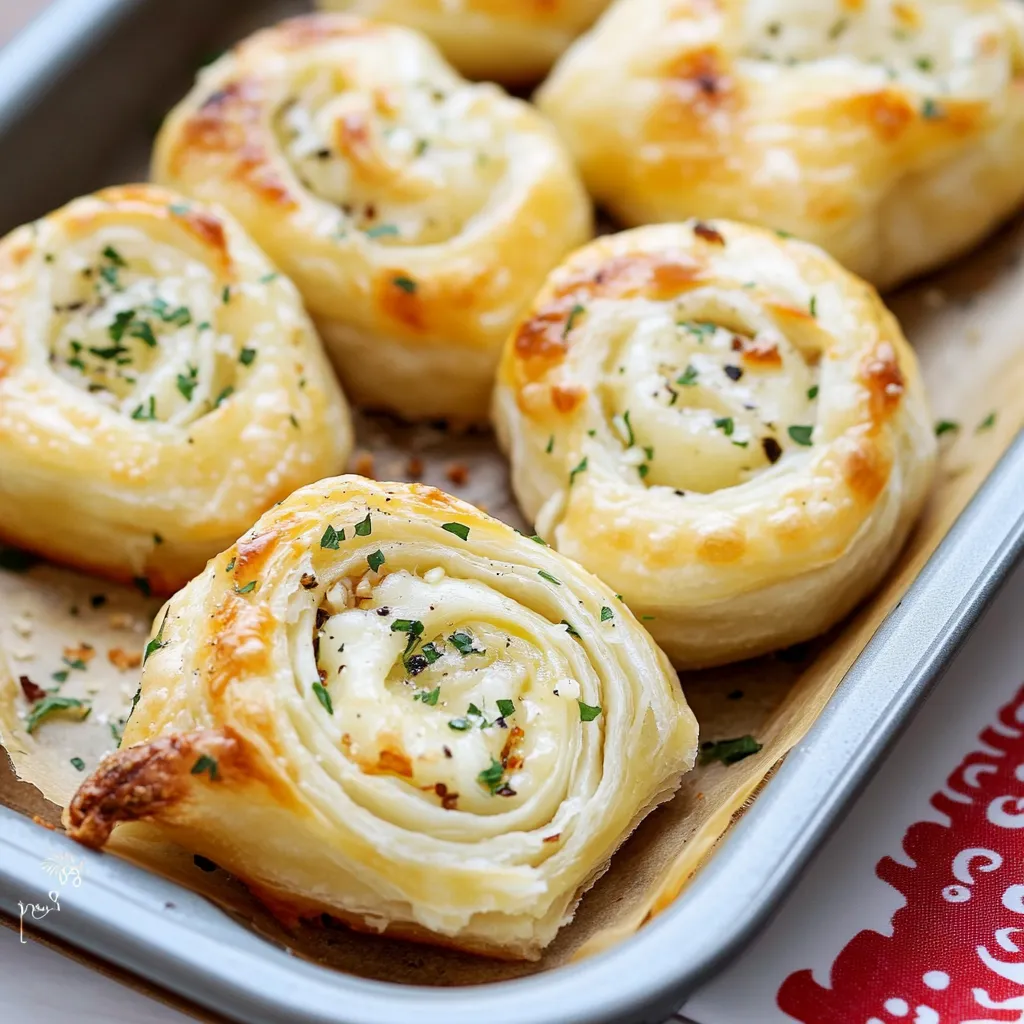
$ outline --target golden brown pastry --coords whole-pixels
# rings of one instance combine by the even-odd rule
[[[500,440],[511,456],[513,485],[521,507],[547,541],[597,574],[622,596],[680,668],[707,666],[748,657],[808,639],[840,619],[877,583],[895,558],[927,494],[933,471],[935,440],[914,354],[876,293],[817,248],[761,229],[718,220],[647,227],[600,239],[577,252],[552,274],[529,315],[508,342],[499,372],[494,413]]]
[[[82,198],[0,240],[0,539],[60,562],[161,592],[176,590],[271,505],[301,484],[344,468],[352,438],[348,409],[296,291],[224,212],[157,187],[132,184]]]
[[[871,0],[622,0],[566,54],[540,92],[538,105],[554,120],[576,156],[590,189],[625,225],[719,215],[784,230],[822,246],[851,270],[884,289],[943,262],[977,242],[1024,199],[1024,7],[1015,0],[943,0],[939,2]]]
[[[695,756],[696,726],[672,669],[647,633],[605,585],[566,558],[455,498],[423,485],[377,483],[349,475],[304,487],[271,511],[168,603],[155,624],[138,698],[118,751],[103,762],[70,803],[70,834],[87,845],[102,847],[119,821],[143,821],[146,836],[172,840],[230,870],[280,914],[295,917],[329,913],[359,928],[448,945],[505,958],[534,958],[550,942],[623,839],[655,804],[671,795]]]
[[[410,26],[425,33],[460,71],[472,78],[491,79],[507,83],[529,84],[541,78],[575,37],[589,26],[608,5],[609,0],[320,0],[320,6]]]
[[[423,37],[409,30],[336,14],[295,19],[253,36],[201,74],[196,88],[170,116],[156,145],[154,177],[229,208],[299,286],[353,401],[413,418],[485,421],[494,369],[503,340],[548,273],[564,254],[590,236],[590,203],[554,131],[531,107],[490,85],[471,85],[458,76]]]

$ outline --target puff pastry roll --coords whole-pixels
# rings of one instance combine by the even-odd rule
[[[1014,0],[863,0],[621,0],[561,61],[539,95],[539,106],[555,121],[574,152],[593,195],[627,226],[699,216],[727,217],[782,229],[820,245],[851,270],[884,289],[948,260],[980,239],[1024,199],[1024,8]]]
[[[608,0],[437,0],[320,0],[320,7],[346,11],[414,27],[429,36],[454,66],[471,78],[491,79],[508,83],[529,84],[541,78],[575,37],[589,26],[608,5]]]
[[[157,187],[135,185],[108,189],[76,201],[0,240],[0,539],[66,564],[158,591],[173,592],[262,513],[298,486],[343,468],[351,448],[350,414],[297,292],[225,213]]]
[[[651,638],[605,585],[564,557],[455,498],[420,484],[382,484],[351,475],[310,484],[276,507],[167,604],[148,648],[138,700],[120,747],[79,790],[68,811],[71,835],[90,846],[103,846],[117,822],[140,819],[146,831],[200,853],[234,873],[275,911],[290,917],[328,913],[356,927],[508,958],[533,958],[549,943],[625,836],[655,804],[671,795],[695,755],[696,725],[671,666]]]
[[[494,403],[499,440],[511,456],[513,486],[521,506],[542,537],[601,577],[626,600],[679,668],[708,667],[810,639],[841,618],[877,583],[894,559],[920,509],[932,478],[935,442],[915,356],[876,293],[817,248],[765,230],[722,221],[644,227],[601,239],[577,252],[555,271],[504,352]]]
[[[497,358],[505,337],[549,272],[566,253],[590,236],[590,202],[553,128],[532,108],[491,85],[469,85],[448,66],[429,42],[414,31],[338,14],[299,18],[256,34],[202,73],[194,90],[170,116],[157,142],[153,176],[195,195],[225,204],[297,284],[353,401],[413,418],[485,421]]]

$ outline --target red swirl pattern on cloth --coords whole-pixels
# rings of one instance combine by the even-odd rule
[[[876,866],[876,875],[906,896],[906,905],[893,915],[891,936],[864,929],[845,946],[831,966],[830,988],[818,985],[809,969],[793,973],[782,983],[777,998],[779,1008],[803,1024],[992,1024],[1024,1021],[1024,686],[981,733],[978,744],[949,776],[946,787],[932,795],[930,804],[948,819],[948,825],[926,820],[909,826],[902,845],[913,867],[885,856]]]

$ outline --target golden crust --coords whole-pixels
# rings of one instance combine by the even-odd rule
[[[463,422],[484,420],[497,356],[504,337],[556,261],[590,234],[590,205],[575,170],[551,127],[532,108],[489,85],[470,85],[456,74],[425,39],[410,30],[340,15],[318,15],[290,21],[250,37],[202,74],[193,92],[171,113],[156,143],[154,177],[194,195],[226,205],[296,282],[322,333],[350,397],[359,403],[391,410],[407,418],[449,418]]]
[[[0,538],[66,564],[123,581],[145,578],[154,591],[175,591],[257,516],[300,484],[342,468],[352,447],[348,409],[296,292],[225,213],[154,186],[129,184],[82,198],[0,240]]]
[[[83,786],[70,807],[70,834],[93,846],[103,845],[119,821],[130,820],[229,869],[286,920],[328,914],[359,927],[503,957],[534,958],[571,916],[578,898],[643,815],[673,791],[695,756],[697,726],[666,658],[613,592],[572,562],[438,489],[414,484],[380,484],[350,475],[309,485],[277,506],[167,604],[155,623],[137,705],[125,727],[122,745]]]
[[[592,194],[627,226],[694,216],[731,218],[785,230],[822,246],[849,269],[884,288],[937,265],[975,243],[1024,199],[1024,13],[1012,0],[958,0],[943,4],[866,2],[837,15],[833,4],[801,5],[789,0],[622,0],[565,55],[539,93],[538,106],[554,120],[575,155]]]
[[[513,485],[521,506],[545,539],[607,581],[645,622],[678,667],[699,667],[751,656],[815,636],[843,616],[875,584],[895,557],[923,502],[932,476],[935,442],[914,355],[878,295],[819,250],[760,229],[717,220],[643,228],[600,239],[574,254],[552,274],[527,317],[508,340],[499,372],[494,411],[499,438],[511,457]]]
[[[586,29],[608,5],[609,0],[492,0],[397,0],[320,0],[320,6],[328,10],[342,11],[408,26],[422,32],[432,40],[452,64],[470,78],[494,80],[508,84],[529,85],[539,80],[577,35]]]

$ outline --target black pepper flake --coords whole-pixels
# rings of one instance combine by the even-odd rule
[[[376,609],[378,615],[384,617],[388,616],[390,613],[390,608],[387,606],[382,606]]]
[[[451,759],[453,756],[451,749],[446,745],[442,747],[445,758]]]
[[[777,440],[772,437],[762,438],[762,446],[766,457],[771,464],[773,464],[778,461],[782,454],[782,449]]]
[[[734,365],[727,365],[723,367],[725,373],[732,381],[738,381],[743,375],[743,369]]]
[[[316,588],[318,584],[315,575],[311,573],[304,573],[300,579],[300,583],[303,588],[308,590]]]
[[[410,675],[415,677],[428,667],[428,660],[421,654],[414,654],[405,661],[406,668]]]
[[[213,872],[218,870],[218,865],[210,859],[197,854],[193,858],[195,866],[206,872]]]
[[[696,236],[709,243],[721,246],[726,245],[724,236],[712,226],[700,221],[696,221],[693,226],[693,232]]]

